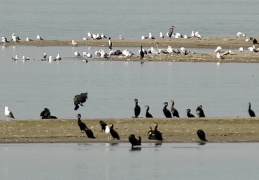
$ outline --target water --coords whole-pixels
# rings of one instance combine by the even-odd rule
[[[259,79],[258,64],[242,64],[228,63],[217,66],[216,63],[189,63],[167,62],[146,62],[142,65],[138,62],[117,62],[93,60],[83,64],[81,59],[74,58],[73,52],[77,51],[81,52],[89,49],[86,47],[26,47],[20,46],[14,47],[8,46],[2,50],[0,58],[0,82],[2,85],[0,89],[0,107],[9,106],[17,119],[38,119],[40,113],[45,107],[49,108],[52,114],[60,118],[75,118],[77,113],[81,113],[83,118],[125,118],[133,116],[134,102],[133,98],[138,98],[142,109],[141,116],[144,117],[144,105],[149,105],[151,114],[155,117],[164,117],[162,110],[164,101],[175,100],[175,107],[179,112],[181,117],[186,117],[185,109],[190,108],[193,113],[198,105],[202,104],[207,117],[237,117],[235,116],[247,117],[248,102],[252,102],[252,107],[256,112],[259,108],[257,92],[259,91]],[[80,107],[78,111],[74,111],[73,99],[75,95],[83,92],[89,92],[89,97],[84,107]],[[60,62],[51,62],[53,63],[39,61],[44,51],[49,55],[55,55],[59,52],[63,58]],[[32,60],[23,63],[21,60],[22,55],[29,55]],[[20,59],[15,63],[11,58],[17,53]],[[4,109],[0,108],[0,115],[1,119],[6,119],[4,115]]]
[[[111,143],[84,143],[50,144],[46,143],[44,144],[0,144],[0,155],[1,161],[0,165],[1,179],[96,179],[166,179],[194,179],[257,179],[259,173],[257,168],[259,164],[257,159],[259,158],[257,151],[259,147],[259,143],[209,143],[202,145],[191,143],[168,143],[157,146],[151,143],[144,143],[140,151],[131,151],[129,143],[109,144]]]
[[[235,36],[238,31],[244,32],[251,36],[258,35],[257,31],[259,27],[255,20],[259,15],[257,8],[259,4],[258,0],[250,0],[246,1],[238,0],[234,2],[231,0],[219,0],[215,1],[205,0],[198,0],[194,2],[191,0],[186,0],[182,2],[175,0],[163,0],[159,1],[153,0],[146,1],[132,0],[121,1],[117,0],[104,1],[78,0],[71,1],[67,0],[60,1],[56,0],[47,0],[43,1],[39,0],[11,0],[0,2],[1,20],[0,18],[1,30],[0,35],[10,38],[13,31],[23,39],[28,36],[34,40],[39,33],[44,39],[81,39],[87,35],[87,32],[96,33],[103,33],[110,36],[114,39],[121,35],[128,39],[139,39],[143,35],[148,35],[149,31],[157,38],[161,30],[165,34],[172,25],[176,26],[176,31],[185,34],[190,35],[192,30],[197,31],[204,36]]]

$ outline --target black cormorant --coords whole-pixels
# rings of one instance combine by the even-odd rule
[[[141,139],[140,135],[138,139],[137,139],[134,134],[131,134],[129,137],[129,142],[131,143],[132,147],[133,150],[134,148],[134,146],[141,146]]]
[[[208,141],[207,140],[205,136],[205,132],[203,130],[199,130],[198,129],[197,134],[200,139],[200,140],[204,141]]]
[[[186,110],[187,116],[187,117],[191,118],[194,117],[196,117],[192,114],[190,109],[188,109]]]
[[[205,114],[202,108],[202,105],[200,105],[196,108],[196,112],[198,116],[199,117],[205,117]]]
[[[181,118],[179,116],[179,115],[178,111],[175,109],[174,104],[174,100],[171,100],[172,105],[171,106],[171,112],[174,118],[175,117]]]
[[[41,119],[57,119],[57,117],[56,116],[52,116],[49,109],[48,108],[44,108],[44,110],[40,113]]]
[[[168,34],[169,38],[171,38],[174,30],[174,26],[173,26],[171,27],[170,28]]]
[[[102,120],[99,121],[101,128],[102,132],[105,131],[106,125],[107,127],[107,123],[106,123]]]
[[[111,124],[110,129],[110,134],[112,135],[113,139],[121,140],[120,139],[119,135],[116,130],[113,129],[114,125],[113,127],[113,124]]]
[[[146,118],[153,118],[153,117],[149,112],[149,106],[147,105],[145,105],[146,109]]]
[[[81,114],[79,114],[77,115],[78,121],[78,126],[80,127],[81,133],[83,130],[86,134],[88,138],[92,138],[92,139],[96,138],[93,133],[92,130],[87,127],[85,123],[81,121]]]
[[[135,103],[134,114],[135,114],[135,118],[138,118],[139,114],[140,116],[141,109],[139,105],[138,104],[138,99],[134,99]]]
[[[163,140],[162,133],[161,132],[157,130],[158,126],[158,124],[156,123],[154,131],[156,139],[162,141]]]
[[[163,111],[166,118],[172,118],[171,112],[167,109],[168,103],[169,102],[164,102],[164,106]]]
[[[153,128],[151,126],[148,132],[148,139],[152,140],[155,139],[156,139],[155,134],[155,130],[151,129]]]
[[[79,107],[79,105],[83,106],[83,103],[87,101],[86,100],[88,97],[88,93],[86,92],[87,93],[82,93],[79,95],[75,95],[74,100],[74,106],[75,104],[74,110],[77,110]]]
[[[253,43],[254,45],[259,43],[257,41],[254,37],[253,39]]]
[[[248,112],[251,118],[252,117],[256,117],[255,113],[251,108],[251,103],[249,102]]]
[[[142,47],[141,45],[140,55],[140,59],[143,59],[144,58],[144,54],[145,54],[142,48]]]

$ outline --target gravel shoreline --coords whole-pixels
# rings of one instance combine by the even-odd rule
[[[123,142],[128,142],[128,137],[131,133],[142,137],[142,142],[157,142],[154,140],[148,140],[148,133],[149,127],[154,127],[156,122],[158,125],[158,130],[163,133],[164,142],[200,142],[196,134],[197,130],[201,129],[205,131],[208,142],[259,142],[259,118],[195,118],[191,119],[185,118],[176,119],[154,118],[150,119],[142,118],[137,118],[101,119],[108,123],[113,123],[115,129],[119,134],[122,140],[107,140],[108,136],[105,132],[101,132],[101,128],[99,124],[100,119],[82,119],[82,121],[86,123],[87,126],[91,128],[97,139],[90,139],[86,137],[85,133],[81,133],[77,124],[77,119],[39,120],[14,120],[10,121],[2,120],[0,122],[0,143],[52,143],[65,142],[69,143],[76,142],[104,142],[108,143]]]

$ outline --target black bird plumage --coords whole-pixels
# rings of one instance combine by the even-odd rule
[[[152,140],[156,139],[155,134],[155,130],[151,129],[153,128],[151,126],[148,132],[148,139]]]
[[[251,108],[251,103],[249,102],[248,112],[251,118],[252,117],[256,117],[255,113]]]
[[[205,117],[205,114],[202,108],[202,105],[200,105],[196,108],[196,112],[198,116],[199,117]]]
[[[41,119],[57,119],[57,117],[56,116],[52,116],[49,109],[48,108],[44,108],[44,110],[40,113]]]
[[[207,141],[205,134],[206,133],[202,130],[198,130],[197,133],[198,136],[200,140],[205,141]]]
[[[171,39],[174,29],[174,26],[172,26],[169,30],[168,35]]]
[[[154,131],[156,139],[160,141],[164,140],[163,139],[162,134],[157,128],[158,128],[158,124],[156,123]]]
[[[87,93],[82,93],[79,95],[75,95],[74,100],[74,106],[75,104],[74,110],[77,110],[79,107],[79,105],[83,106],[83,103],[86,102],[86,101],[88,97],[88,93],[86,92]]]
[[[116,130],[114,130],[114,128],[113,124],[111,124],[110,129],[110,134],[112,135],[113,139],[121,140],[120,139],[120,137]]]
[[[176,108],[175,110],[174,104],[174,100],[171,100],[172,105],[171,106],[171,112],[174,118],[175,117],[180,118],[179,114],[177,110]]]
[[[149,106],[147,105],[145,105],[146,109],[146,118],[153,118],[153,117],[149,112]]]
[[[87,127],[85,123],[81,121],[81,114],[79,114],[77,115],[78,121],[78,125],[82,133],[83,130],[86,134],[88,138],[92,138],[92,139],[96,138],[93,133],[92,130]]]
[[[167,109],[168,103],[166,102],[164,102],[164,106],[163,111],[166,118],[172,118],[171,112]]]
[[[191,118],[196,117],[192,114],[190,109],[187,109],[186,112],[187,113],[187,117]]]
[[[107,125],[107,123],[106,123],[102,120],[100,120],[100,123],[99,121],[101,128],[102,129],[100,130],[105,131],[105,129]]]
[[[143,59],[145,54],[142,48],[142,47],[141,45],[140,55],[140,59]]]
[[[140,116],[141,109],[139,105],[138,104],[138,99],[134,99],[135,103],[134,114],[135,114],[135,118],[138,118],[139,114]]]
[[[134,146],[140,146],[141,144],[141,139],[140,135],[138,139],[137,139],[134,134],[131,134],[129,137],[129,142],[131,143],[132,147],[133,150]]]

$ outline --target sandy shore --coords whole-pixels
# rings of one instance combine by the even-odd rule
[[[163,49],[167,48],[169,45],[173,48],[179,49],[181,47],[185,47],[188,51],[188,48],[207,48],[211,49],[211,53],[193,53],[186,55],[180,54],[176,54],[164,55],[166,54],[146,56],[143,61],[155,61],[178,62],[219,62],[214,52],[217,46],[221,46],[223,49],[227,50],[231,49],[232,53],[224,56],[225,59],[219,61],[222,63],[238,62],[243,63],[259,63],[259,53],[249,52],[247,48],[252,46],[252,41],[246,41],[246,38],[226,37],[212,37],[201,39],[193,38],[187,39],[179,38],[181,39],[174,38],[170,39],[170,38],[157,39],[151,40],[152,39],[138,40],[119,40],[113,39],[113,44],[114,50],[121,49],[119,50],[124,50],[123,47],[138,47],[142,46],[147,49],[151,47]],[[24,46],[71,46],[71,40],[37,40],[28,42],[24,41],[16,42],[11,42],[5,43],[1,42],[1,45],[11,46],[15,45]],[[79,46],[94,46],[107,47],[108,43],[108,39],[100,40],[93,40],[89,39],[87,40],[76,40]],[[116,56],[106,59],[108,61],[140,61],[139,55],[128,58],[129,57]],[[241,47],[244,47],[244,52],[240,52],[237,50]],[[100,60],[104,60],[101,57]],[[257,44],[256,48],[259,47]]]
[[[91,128],[97,138],[95,139],[88,139],[85,134],[80,132],[76,119],[70,120],[61,119],[57,120],[14,120],[10,121],[2,120],[0,122],[0,143],[16,143],[49,142],[128,142],[128,136],[131,134],[140,135],[143,142],[156,142],[153,140],[148,140],[148,131],[150,126],[153,127],[156,121],[159,125],[159,129],[163,134],[164,142],[200,142],[196,134],[198,129],[203,129],[206,133],[207,139],[211,142],[259,142],[259,118],[205,118],[203,119],[199,118],[189,119],[185,118],[177,119],[168,119],[162,118],[160,119],[130,118],[124,119],[102,119],[108,123],[113,123],[116,131],[120,134],[121,140],[112,140],[108,141],[107,136],[104,132],[101,132],[101,128],[99,124],[100,119],[82,119],[86,124],[87,126]]]

